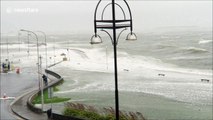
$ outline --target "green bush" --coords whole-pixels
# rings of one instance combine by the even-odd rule
[[[89,120],[116,120],[114,113],[115,111],[112,107],[108,108],[103,108],[104,112],[104,114],[100,114],[98,111],[98,110],[91,106],[83,105],[85,104],[73,103],[66,103],[65,106],[66,106],[63,113],[65,116],[69,116],[76,117]],[[142,114],[138,112],[134,113],[135,112],[128,112],[120,111],[119,115],[120,119],[121,120],[145,120],[145,119]]]

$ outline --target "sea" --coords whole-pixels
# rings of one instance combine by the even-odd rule
[[[200,29],[187,29],[183,27],[175,28],[171,27],[148,32],[136,32],[137,40],[133,41],[126,41],[126,37],[128,31],[123,32],[118,40],[117,48],[119,105],[120,111],[126,111],[141,112],[146,119],[155,120],[213,120],[212,109],[213,105],[212,96],[212,34],[212,30]],[[98,108],[111,107],[115,108],[115,97],[114,58],[113,46],[110,37],[106,34],[102,32],[98,33],[103,40],[103,44],[90,44],[92,34],[77,32],[76,33],[56,34],[47,34],[47,50],[46,52],[43,36],[39,36],[39,43],[41,43],[39,47],[40,53],[42,60],[42,69],[53,64],[60,62],[65,56],[67,60],[47,69],[52,70],[60,74],[64,79],[64,83],[58,87],[60,91],[54,92],[54,96],[69,97],[72,99],[68,102],[75,102],[92,105]],[[31,35],[28,42],[26,34],[22,34],[17,41],[17,35],[11,36],[3,36],[1,40],[1,63],[8,57],[15,67],[19,66],[24,73],[26,67],[35,67],[36,71],[37,56],[36,41]],[[53,111],[61,113],[65,103],[60,103],[53,107]],[[46,60],[48,61],[46,65]]]

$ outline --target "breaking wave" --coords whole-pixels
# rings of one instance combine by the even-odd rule
[[[181,52],[185,53],[189,53],[194,54],[205,53],[209,51],[207,50],[202,48],[190,47],[186,47],[188,48],[183,48],[182,47]]]
[[[212,43],[212,40],[201,40],[197,43],[199,44],[203,44]]]

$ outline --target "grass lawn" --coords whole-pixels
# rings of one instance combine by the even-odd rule
[[[44,102],[45,104],[50,103],[55,103],[67,101],[71,99],[72,98],[63,98],[55,96],[51,98],[48,98],[48,90],[45,90],[43,96],[44,94]],[[41,104],[41,94],[39,94],[33,101],[32,103],[35,104]],[[53,91],[58,91],[60,90],[56,87],[53,87]]]

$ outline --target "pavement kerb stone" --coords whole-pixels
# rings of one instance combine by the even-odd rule
[[[36,91],[36,88],[33,88],[33,89],[25,93],[24,93],[16,98],[15,99],[12,103],[11,101],[10,107],[11,111],[16,115],[18,116],[16,117],[20,117],[19,118],[27,120],[26,118],[20,115],[14,110],[12,106],[20,99],[26,95],[32,93],[34,91]]]
[[[29,92],[24,93],[18,97],[10,104],[10,108],[13,113],[22,119],[27,120],[28,120],[28,119],[21,115],[16,112],[13,108],[14,104],[23,97],[29,94],[33,94],[29,96],[27,101],[29,101],[32,97],[40,92],[39,90],[36,90],[36,88],[33,88],[29,90]],[[53,75],[56,79],[57,78],[57,80],[49,80],[51,81],[49,85],[44,88],[45,89],[46,89],[55,85],[56,85],[62,81],[63,81],[63,78],[61,76],[54,72],[53,71],[45,70],[45,72],[48,71],[53,73],[57,75],[58,76],[60,76],[60,78],[59,78],[55,77],[53,74],[52,77]],[[36,112],[35,114],[37,114]]]

